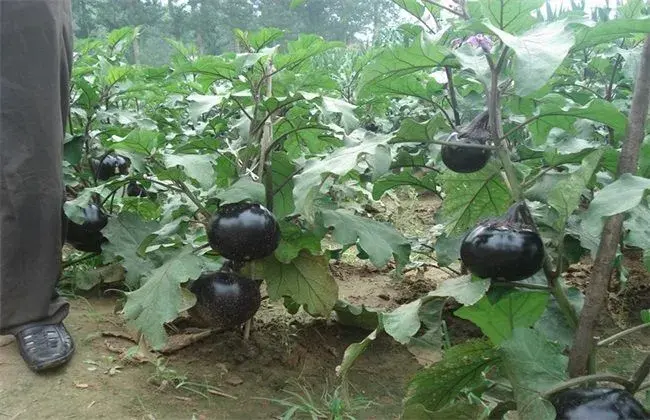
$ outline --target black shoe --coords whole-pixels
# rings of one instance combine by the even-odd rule
[[[63,324],[40,325],[26,328],[15,334],[20,352],[22,357],[30,369],[37,372],[58,367],[65,364],[71,359],[75,349],[73,340]]]

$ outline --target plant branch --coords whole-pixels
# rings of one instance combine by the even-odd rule
[[[643,323],[645,324],[638,325],[620,332],[600,341],[597,344],[598,347],[606,346],[628,335],[649,327],[650,327],[650,323]]]
[[[630,391],[631,393],[635,393],[642,385],[643,382],[646,378],[650,372],[650,354],[648,354],[641,365],[633,375],[631,381],[634,386]]]
[[[633,383],[627,379],[621,376],[613,374],[595,374],[593,375],[581,376],[581,377],[570,379],[544,392],[541,396],[546,399],[555,394],[560,392],[577,386],[593,382],[611,382],[619,384],[629,391],[634,387]]]
[[[207,210],[196,196],[196,195],[192,193],[186,185],[181,181],[174,181],[174,184],[177,185],[180,190],[196,205],[201,213],[207,218],[211,218],[211,213]]]
[[[279,109],[279,108],[274,111],[275,112],[270,112],[264,117],[260,123],[253,128],[250,132],[251,135],[255,135],[260,129],[264,128],[264,126],[267,120],[273,116]],[[282,104],[283,107],[285,107],[304,98],[300,97],[297,97],[299,98],[293,98]]]
[[[496,69],[497,75],[501,72],[504,66],[506,60],[509,53],[509,48],[508,46],[504,46],[498,61],[496,65]],[[497,81],[498,83],[498,78]]]
[[[468,17],[464,10],[458,11],[453,9],[449,7],[436,2],[432,0],[423,0],[425,4],[426,3],[438,7],[464,19],[468,19]]]
[[[615,80],[615,79],[622,57],[620,54],[618,54],[614,63],[611,76],[608,84],[606,88],[604,99],[611,102],[613,94],[613,87]]]
[[[493,285],[509,287],[516,287],[534,290],[541,290],[548,291],[551,289],[547,286],[544,286],[540,285],[523,283],[517,282],[492,282]]]
[[[555,271],[548,253],[546,253],[543,269],[546,277],[551,289],[551,291],[557,302],[566,320],[574,331],[578,325],[578,316],[576,310],[571,304],[559,280],[559,273]]]
[[[145,179],[148,181],[154,184],[155,184],[166,187],[167,188],[174,191],[183,193],[185,191],[184,190],[175,186],[169,185],[163,182],[151,179]]]
[[[231,96],[231,99],[237,104],[240,109],[251,122],[254,121],[252,116],[248,113],[243,105],[233,96]]]
[[[455,126],[454,122],[446,111],[443,106],[432,100],[427,99],[427,101],[441,111],[444,116],[452,129],[455,129],[456,125]]]
[[[62,264],[62,269],[72,266],[84,261],[92,258],[97,256],[99,255],[94,253],[90,253],[76,259],[64,261]]]
[[[558,166],[550,166],[541,170],[535,175],[527,181],[522,184],[522,188],[525,189],[533,185],[537,180],[550,171],[558,168]]]
[[[273,113],[270,111],[263,121],[263,132],[261,137],[260,150],[260,160],[258,170],[258,175],[265,185],[266,199],[266,207],[272,212],[273,198],[273,187],[272,174],[270,166],[269,154],[273,143],[273,123],[270,117]],[[266,81],[266,96],[272,96],[273,64],[270,58],[268,64],[264,71],[264,78]]]
[[[637,388],[637,392],[643,391],[649,388],[650,388],[650,381],[647,381],[643,383]]]
[[[422,17],[412,14],[418,21],[422,23],[431,34],[435,34],[437,32],[427,24]],[[438,29],[439,31],[440,27],[440,26],[437,20],[434,16],[434,22],[435,22]]]
[[[490,56],[486,54],[486,58],[492,67],[489,101],[488,106],[490,122],[490,129],[492,138],[496,139],[495,144],[497,148],[497,154],[501,161],[511,189],[514,200],[518,201],[522,199],[521,185],[517,177],[515,169],[506,148],[502,146],[502,141],[504,140],[499,97],[499,90],[498,83],[499,75],[505,62],[505,58],[510,51],[506,46],[502,51],[496,66]]]
[[[451,68],[446,65],[445,70],[448,82],[447,87],[448,87],[449,97],[453,112],[454,116],[455,125],[458,126],[461,124],[460,117],[458,110],[458,105],[453,80],[453,74]]]
[[[305,168],[301,167],[297,169],[284,180],[278,187],[273,190],[272,195],[274,196],[278,193],[292,180],[294,176],[301,172],[301,171]]]
[[[485,55],[492,70],[490,92],[488,107],[490,118],[490,127],[492,138],[496,139],[495,146],[498,148],[497,153],[501,162],[513,196],[515,201],[523,201],[522,189],[513,164],[510,158],[508,151],[501,142],[505,139],[503,132],[499,100],[499,93],[498,80],[499,74],[505,64],[507,55],[509,51],[505,46],[496,65],[490,57],[491,56]],[[565,292],[558,280],[559,273],[554,272],[552,265],[551,258],[545,249],[544,267],[543,267],[550,289],[567,320],[574,328],[577,323],[577,316],[574,309],[571,305]]]
[[[314,129],[322,129],[318,126],[313,126],[309,125],[311,126],[307,126],[295,128],[283,134],[272,141],[266,151],[265,156],[265,160],[267,160],[270,153],[281,143],[290,135],[303,130]],[[287,119],[286,121],[291,124]],[[291,125],[294,127],[296,126]]]
[[[490,150],[497,150],[497,148],[493,146],[486,145],[473,143],[456,142],[444,141],[432,140],[427,142],[430,143],[451,146],[461,148],[477,149]]]
[[[589,357],[594,349],[593,332],[600,314],[604,305],[614,260],[620,239],[622,224],[625,214],[619,213],[608,218],[603,229],[601,239],[593,266],[592,277],[585,295],[585,300],[573,346],[570,352],[569,365],[569,374],[573,377],[579,376],[587,372]],[[647,36],[642,54],[634,93],[629,113],[626,140],[623,145],[619,160],[617,179],[623,173],[636,173],[640,146],[644,136],[645,120],[647,116],[650,99],[650,36]]]

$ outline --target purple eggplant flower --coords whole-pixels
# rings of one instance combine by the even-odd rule
[[[492,40],[484,35],[479,33],[475,35],[470,36],[465,42],[476,48],[478,47],[482,48],[485,53],[489,53],[493,46]]]

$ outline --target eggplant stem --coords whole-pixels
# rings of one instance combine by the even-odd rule
[[[646,378],[650,372],[650,352],[646,357],[641,365],[637,370],[632,376],[630,380],[634,384],[633,388],[629,390],[631,393],[635,393],[642,386],[643,382]]]
[[[174,181],[174,183],[197,207],[203,216],[209,219],[213,216],[212,215],[186,185],[181,181]]]
[[[650,388],[650,381],[647,381],[643,383],[637,388],[637,392],[640,392],[645,390],[649,388]]]
[[[244,324],[244,328],[243,337],[244,340],[248,340],[250,336],[251,325],[252,323],[252,318],[251,318]]]
[[[76,259],[68,260],[63,262],[62,265],[62,269],[64,269],[77,264],[84,261],[92,258],[98,255],[99,254],[93,253],[89,253],[85,255]]]
[[[541,396],[546,399],[556,393],[581,385],[596,382],[613,382],[622,385],[627,391],[631,392],[634,387],[634,383],[621,376],[613,374],[595,374],[593,375],[589,375],[573,378],[561,383],[554,387],[542,393]]]
[[[573,330],[577,329],[578,321],[578,315],[568,299],[568,297],[559,281],[559,274],[553,268],[550,258],[547,253],[545,257],[544,268],[543,266],[544,272],[551,289],[551,291],[557,302],[567,321]]]
[[[516,282],[501,282],[497,281],[492,283],[494,285],[499,286],[512,287],[516,287],[534,290],[538,290],[551,291],[550,287],[546,286],[531,284]]]
[[[598,342],[597,345],[599,347],[606,346],[624,337],[625,336],[646,328],[650,327],[650,323],[645,323],[622,331],[609,337]]]
[[[454,142],[449,141],[445,141],[432,140],[430,143],[449,146],[457,148],[463,148],[478,149],[489,150],[493,151],[498,149],[495,147],[481,144],[471,143],[466,143],[458,141]],[[450,138],[455,134],[453,133],[448,137]]]
[[[509,152],[504,142],[507,144],[507,140],[503,134],[503,127],[501,119],[501,111],[499,101],[499,88],[498,83],[499,75],[506,61],[506,58],[509,52],[509,48],[505,46],[496,65],[490,56],[486,56],[491,70],[491,82],[488,106],[488,110],[490,117],[490,127],[491,135],[497,148],[497,155],[501,162],[506,176],[509,181],[511,194],[515,201],[521,201],[527,209],[522,192],[521,184],[518,179],[515,168],[509,154]],[[559,306],[574,331],[577,327],[578,323],[578,316],[575,310],[571,305],[563,288],[557,280],[559,273],[555,273],[553,269],[550,256],[545,248],[544,250],[545,255],[544,262],[544,271],[552,293],[556,299]],[[532,219],[532,228],[537,229],[536,225]]]

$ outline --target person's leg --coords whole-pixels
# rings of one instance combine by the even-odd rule
[[[62,223],[62,199],[63,195],[62,168],[63,135],[68,110],[70,69],[72,63],[71,0],[0,0],[1,33],[0,38],[0,334],[15,334],[23,358],[32,369],[39,370],[59,365],[68,361],[74,350],[74,343],[61,323],[68,313],[68,303],[55,295],[55,287],[61,273]]]

